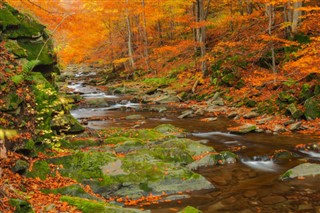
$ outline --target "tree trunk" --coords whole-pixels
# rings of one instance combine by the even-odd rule
[[[199,44],[200,47],[197,48],[196,54],[198,54],[198,52],[200,52],[202,60],[201,65],[201,70],[204,76],[208,75],[207,74],[207,66],[205,58],[204,60],[206,53],[206,26],[196,27],[196,40]],[[196,22],[200,23],[206,20],[207,12],[205,12],[209,10],[205,10],[204,1],[205,0],[197,0],[195,3],[195,8]],[[208,0],[207,4],[208,8],[210,4],[210,0]]]
[[[144,49],[144,53],[145,61],[147,69],[148,70],[150,69],[149,60],[149,54],[148,47],[149,43],[148,41],[147,26],[146,22],[145,7],[145,2],[146,1],[142,0],[142,4],[143,10],[142,15],[143,29]]]
[[[128,43],[127,41],[128,49],[128,54],[130,63],[132,68],[135,69],[135,62],[133,57],[134,51],[133,52],[132,35],[131,24],[129,11],[130,10],[126,9],[126,21],[128,37]],[[129,4],[128,0],[126,0],[127,5]]]
[[[295,2],[297,1],[293,2],[293,7],[291,8],[293,8],[291,29],[292,33],[296,33],[297,29],[298,26],[300,21],[301,11],[298,9],[302,7],[302,2],[300,1]]]
[[[267,13],[269,21],[268,28],[268,32],[269,36],[272,36],[272,27],[274,26],[275,16],[274,5],[270,4],[266,6]],[[275,55],[274,44],[272,40],[271,43],[271,55],[272,63],[271,67],[274,74],[278,71],[276,71],[276,66]],[[276,79],[273,80],[276,81]]]

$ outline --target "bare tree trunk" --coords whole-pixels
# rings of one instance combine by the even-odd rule
[[[247,4],[247,13],[248,15],[252,14],[253,10],[253,5],[252,0],[246,0]]]
[[[132,36],[131,23],[130,18],[129,11],[130,10],[126,9],[126,21],[128,37],[128,43],[127,41],[128,47],[128,54],[130,63],[132,68],[135,69],[135,62],[133,57],[134,51],[133,52]],[[126,0],[127,5],[129,4],[128,0]]]
[[[142,0],[142,4],[143,10],[142,15],[143,29],[144,45],[144,51],[145,61],[147,69],[148,70],[150,69],[149,60],[149,55],[148,46],[149,44],[148,40],[147,27],[146,21],[145,6],[145,2],[146,1]]]
[[[201,46],[196,49],[196,53],[197,55],[199,51],[200,52],[202,60],[201,65],[201,70],[204,76],[208,75],[207,74],[207,63],[205,59],[204,60],[206,53],[206,27],[204,26],[200,26],[202,27],[197,27],[196,30],[195,35],[196,33],[196,40],[199,44]],[[204,0],[197,0],[195,3],[194,7],[195,7],[196,22],[200,23],[206,20],[208,8],[210,4],[210,0],[207,1],[207,9],[205,9]]]
[[[300,21],[301,11],[298,9],[302,7],[302,2],[300,1],[294,1],[293,4],[292,22],[291,27],[292,33],[296,33],[297,29],[298,26]]]
[[[269,21],[268,30],[269,37],[270,36],[272,36],[272,28],[274,25],[275,16],[274,5],[270,4],[266,6],[267,13]],[[271,43],[271,50],[272,64],[271,66],[273,73],[277,73],[276,68],[275,53],[274,44],[272,40]],[[276,81],[276,79],[273,80]]]

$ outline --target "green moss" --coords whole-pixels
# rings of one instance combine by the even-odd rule
[[[91,152],[80,152],[76,154],[69,156],[58,158],[47,160],[51,163],[58,165],[63,165],[63,167],[60,171],[62,175],[68,177],[73,178],[79,181],[83,181],[85,179],[91,179],[105,178],[100,167],[116,160],[115,156],[108,153],[98,152]]]
[[[62,202],[63,201],[68,203],[73,206],[76,206],[78,210],[82,211],[84,213],[138,213],[142,212],[142,211],[135,209],[130,209],[119,207],[120,206],[111,205],[105,202],[92,201],[80,198],[73,197],[67,196],[63,196],[60,198]]]
[[[131,130],[121,131],[111,135],[109,136],[113,139],[106,140],[111,142],[110,143],[114,141],[115,142],[121,142],[117,140],[119,140],[127,138],[135,138],[140,139],[144,141],[153,141],[162,140],[167,137],[166,136],[160,132],[152,129],[145,129],[135,130],[129,129]],[[119,138],[119,137],[123,137],[124,138]]]
[[[291,171],[293,170],[289,170],[287,171],[282,175],[280,176],[280,180],[282,180],[289,179],[293,172]]]
[[[203,212],[191,206],[187,206],[187,207],[177,213],[201,213]]]
[[[184,130],[180,128],[173,126],[175,125],[169,124],[162,124],[158,126],[153,129],[161,133],[166,134],[174,134],[184,132]]]
[[[89,194],[79,185],[78,184],[74,184],[74,185],[69,186],[55,189],[51,190],[46,189],[41,191],[47,194],[54,193],[52,194],[57,194],[73,196],[83,198],[97,200],[101,200]]]
[[[6,49],[11,53],[18,57],[19,58],[26,58],[28,55],[26,50],[18,45],[18,42],[15,40],[7,40],[5,44]]]
[[[41,62],[42,65],[49,65],[55,63],[52,50],[52,47],[51,47],[47,45],[44,47],[42,51],[41,50],[44,44],[44,42],[42,41],[40,41],[32,43],[28,40],[19,40],[18,43],[21,47],[27,50],[28,56],[27,58],[29,61],[36,60],[40,51],[41,51],[40,57],[38,58]]]
[[[7,30],[8,37],[11,38],[15,39],[18,38],[33,38],[40,37],[43,32],[45,28],[45,27],[37,22],[32,18],[30,16],[24,15],[20,17],[20,23],[18,29],[11,29]]]
[[[48,174],[50,174],[50,168],[47,162],[45,161],[38,161],[34,163],[33,168],[31,172],[27,172],[27,177],[31,177],[34,178],[38,177],[42,180],[45,180]]]
[[[1,25],[3,30],[4,30],[9,26],[16,26],[20,24],[20,22],[12,13],[8,8],[6,5],[4,8],[0,9],[0,27]]]
[[[10,205],[14,207],[15,207],[15,211],[13,212],[18,213],[34,213],[34,212],[30,204],[26,201],[18,199],[10,199],[9,202]]]
[[[305,109],[305,114],[306,118],[317,119],[315,118],[320,118],[320,95],[316,95],[318,96],[315,96],[306,100],[304,105]]]
[[[168,78],[164,77],[162,78],[148,78],[143,81],[144,83],[149,84],[153,86],[157,86],[156,87],[168,85],[174,82],[176,80],[173,78]]]
[[[67,196],[62,196],[60,199],[65,202],[69,203],[70,205],[75,206],[84,213],[95,213],[102,212],[100,213],[106,212],[106,204],[102,202],[92,201],[87,200],[79,198]]]
[[[172,162],[181,164],[185,165],[190,163],[193,162],[193,158],[192,157],[187,151],[177,148],[172,147],[170,148],[160,148],[156,147],[150,150],[150,154],[156,158],[161,160],[165,162]]]

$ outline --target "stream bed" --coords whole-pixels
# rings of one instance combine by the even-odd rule
[[[261,133],[251,133],[243,135],[229,134],[227,128],[234,125],[234,121],[220,116],[216,121],[204,122],[198,117],[193,118],[179,119],[180,110],[166,105],[146,105],[133,102],[131,97],[108,94],[92,86],[85,86],[81,80],[78,82],[72,82],[68,87],[83,97],[87,103],[99,103],[99,105],[89,104],[73,110],[72,115],[90,129],[102,129],[112,127],[143,128],[152,128],[162,124],[170,124],[185,129],[188,133],[188,137],[194,140],[199,140],[219,152],[227,150],[236,153],[239,157],[239,163],[203,168],[196,171],[202,175],[216,187],[214,190],[207,190],[191,192],[189,198],[145,207],[155,213],[176,212],[186,206],[191,205],[205,212],[320,212],[320,178],[312,177],[301,180],[297,179],[285,181],[280,181],[279,176],[289,169],[304,162],[320,162],[320,154],[306,151],[299,151],[294,148],[298,144],[319,143],[319,136],[294,135],[277,135]],[[283,161],[277,161],[272,158],[277,150],[286,150],[294,154],[295,158]],[[125,119],[131,115],[139,115],[142,119],[134,120]],[[165,106],[166,110],[153,110],[151,109]]]

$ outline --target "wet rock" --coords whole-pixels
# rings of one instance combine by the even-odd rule
[[[138,120],[145,119],[144,116],[138,114],[136,115],[130,115],[126,116],[126,120]]]
[[[124,175],[128,174],[122,169],[122,161],[120,160],[115,160],[117,161],[111,162],[109,163],[100,167],[103,174],[108,175],[114,176],[119,175]]]
[[[197,115],[204,115],[205,113],[205,109],[201,108],[200,108],[196,110],[195,113]]]
[[[257,126],[256,128],[256,125],[250,124],[244,124],[244,125],[237,127],[228,128],[228,131],[232,132],[230,133],[241,134],[245,134],[256,130]]]
[[[314,209],[314,208],[311,204],[307,203],[305,204],[303,204],[299,205],[298,210],[299,211],[309,211]]]
[[[155,102],[161,104],[165,104],[173,102],[178,102],[181,100],[175,95],[166,94],[164,95],[163,95],[159,97],[154,100]]]
[[[183,119],[183,118],[192,117],[193,113],[193,111],[191,110],[187,110],[183,112],[182,113],[178,118]]]
[[[270,195],[272,196],[268,196],[261,198],[261,202],[267,205],[271,205],[284,202],[286,201],[286,198],[283,197],[278,195]]]
[[[296,155],[291,152],[287,150],[276,150],[273,155],[272,160],[276,162],[283,162],[288,161],[298,156],[296,156]]]
[[[201,119],[201,121],[209,122],[218,120],[218,118],[216,117],[211,117],[207,118]]]
[[[260,114],[256,112],[250,112],[246,114],[243,116],[245,119],[250,119],[255,118],[259,116],[260,116]]]
[[[320,175],[320,164],[310,163],[303,163],[305,164],[301,164],[289,170],[282,175],[281,175],[280,179],[284,180],[290,178],[303,177],[307,176],[311,176]]]
[[[168,110],[167,107],[163,106],[153,106],[149,109],[152,111],[159,112],[160,113],[164,112]]]
[[[289,130],[293,131],[298,130],[301,126],[302,122],[298,122],[294,123],[288,126]]]
[[[216,184],[224,186],[228,184],[227,180],[222,176],[214,176],[216,177],[212,178],[212,181]]]
[[[53,130],[58,130],[56,131],[63,132],[69,134],[75,134],[83,132],[85,129],[71,114],[68,114],[64,115],[58,115],[54,117],[51,121],[50,125]]]
[[[153,129],[155,130],[166,135],[173,135],[177,137],[182,137],[186,136],[187,132],[186,134],[185,130],[174,126],[175,125],[169,124],[162,124],[158,126]]]
[[[12,170],[13,172],[21,174],[25,174],[29,167],[29,163],[27,161],[21,160],[17,160]]]
[[[249,198],[255,197],[257,195],[257,191],[255,190],[248,190],[244,193],[244,197]]]

